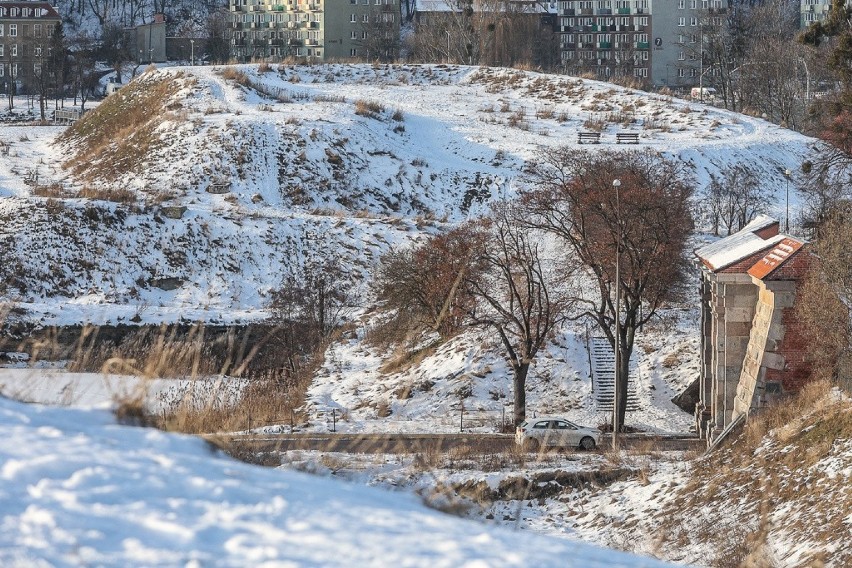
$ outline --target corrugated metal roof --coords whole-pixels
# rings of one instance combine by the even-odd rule
[[[757,233],[779,222],[777,220],[765,215],[760,215],[739,231],[708,245],[703,246],[694,252],[706,267],[715,272],[723,269],[782,241],[785,237],[781,234],[765,239],[760,237]]]
[[[781,242],[777,243],[775,247],[748,270],[748,274],[761,280],[765,278],[786,262],[802,247],[804,243],[795,239],[786,236]]]

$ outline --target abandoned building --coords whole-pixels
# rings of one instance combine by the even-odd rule
[[[701,275],[701,363],[699,381],[699,399],[696,405],[696,424],[700,435],[711,442],[754,409],[763,406],[782,395],[795,392],[808,380],[809,372],[804,341],[793,309],[798,285],[808,270],[811,257],[805,242],[779,233],[779,221],[760,215],[741,230],[695,251]]]

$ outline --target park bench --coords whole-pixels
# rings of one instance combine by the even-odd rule
[[[578,132],[578,144],[588,143],[592,143],[596,144],[600,143],[600,132]]]
[[[620,132],[616,134],[616,141],[618,144],[625,143],[634,144],[638,144],[639,140],[639,134],[635,132]]]

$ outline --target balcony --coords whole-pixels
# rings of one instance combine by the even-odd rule
[[[600,15],[611,15],[613,11],[609,8],[601,8],[597,10],[597,14]]]
[[[612,47],[612,42],[599,42],[597,47],[600,49],[611,49]]]
[[[642,49],[646,50],[650,48],[650,43],[648,42],[636,42],[636,49]]]
[[[319,29],[320,27],[320,22],[314,21],[313,21],[309,23],[309,28],[314,29]]]
[[[583,8],[581,9],[580,10],[580,14],[583,15],[593,15],[593,9],[589,8]]]
[[[284,6],[282,5],[275,5],[273,8],[273,10],[279,12],[283,12],[284,10]]]
[[[576,43],[567,42],[562,44],[562,49],[568,50],[572,50],[576,49],[577,45]]]
[[[299,39],[292,38],[288,40],[288,45],[293,46],[302,46],[303,44],[303,40]]]
[[[567,16],[572,16],[576,15],[576,10],[572,8],[568,8],[570,9],[564,9],[562,13],[562,15]]]
[[[316,39],[309,39],[304,43],[309,46],[317,46],[318,44],[318,40]]]

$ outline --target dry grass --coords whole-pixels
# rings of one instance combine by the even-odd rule
[[[103,180],[111,183],[127,172],[139,173],[143,169],[147,156],[164,142],[156,131],[166,116],[175,121],[181,121],[180,115],[168,112],[176,108],[170,104],[172,98],[186,83],[180,74],[166,78],[150,73],[135,80],[107,99],[64,132],[59,140],[73,147],[74,154],[62,165],[84,181]]]
[[[135,203],[138,195],[132,190],[124,188],[96,188],[85,186],[79,192],[77,196],[82,198],[93,199],[129,204]]]
[[[378,102],[363,99],[359,99],[354,102],[355,108],[355,114],[361,116],[377,119],[379,119],[381,115],[385,110],[385,106]]]
[[[247,74],[235,67],[229,66],[222,69],[220,74],[224,79],[246,87],[250,86],[250,80]]]

